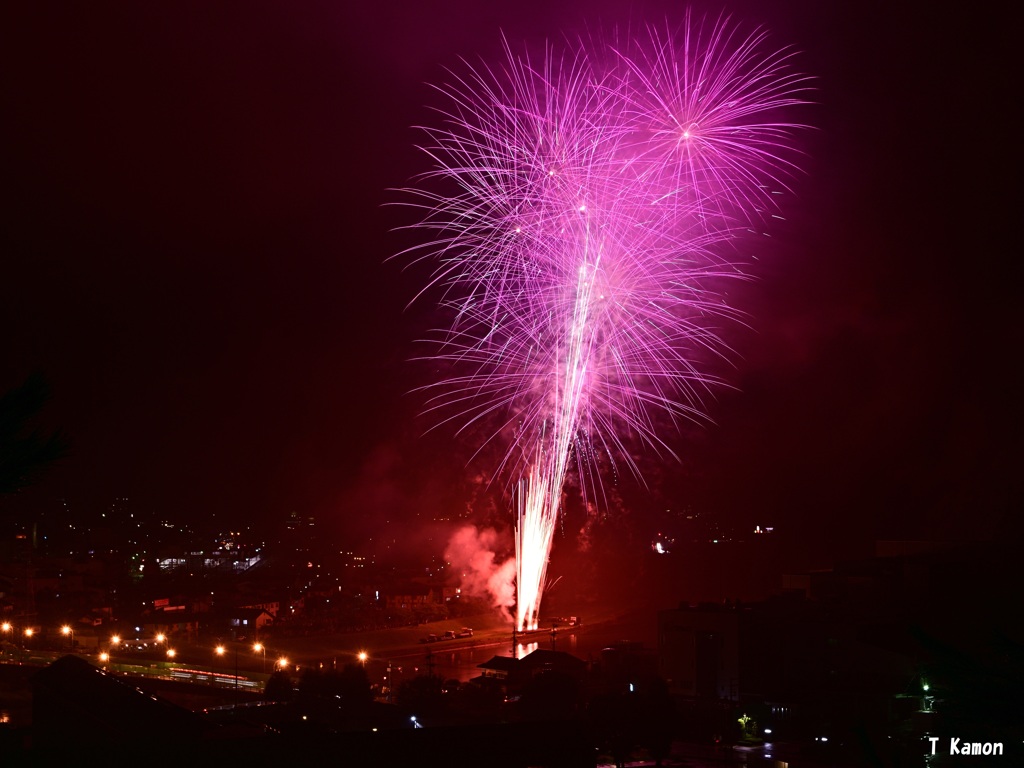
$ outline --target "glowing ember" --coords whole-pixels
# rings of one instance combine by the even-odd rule
[[[739,314],[722,299],[721,279],[743,276],[726,245],[743,227],[773,208],[772,196],[792,169],[794,123],[781,122],[778,112],[802,102],[808,79],[790,70],[788,52],[764,51],[764,32],[741,36],[727,23],[690,23],[676,36],[651,29],[646,37],[606,44],[589,39],[570,52],[548,49],[540,62],[507,48],[504,66],[471,71],[441,91],[450,99],[440,128],[426,128],[435,167],[411,193],[423,219],[415,226],[432,235],[405,255],[437,263],[430,287],[438,290],[452,324],[435,336],[430,358],[454,372],[430,387],[429,408],[443,421],[495,423],[491,437],[508,447],[498,471],[518,480],[516,548],[517,626],[521,631],[537,625],[551,547],[569,462],[576,462],[585,496],[599,491],[597,461],[621,461],[636,471],[624,441],[638,438],[657,451],[672,453],[659,436],[655,418],[658,411],[677,419],[701,419],[703,398],[717,380],[707,371],[709,360],[726,353],[716,327]]]

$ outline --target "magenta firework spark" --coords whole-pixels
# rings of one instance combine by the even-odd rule
[[[676,34],[650,30],[619,45],[589,39],[560,51],[550,45],[539,59],[517,53],[506,43],[506,59],[500,67],[469,68],[441,91],[447,99],[439,126],[424,128],[435,169],[421,177],[410,204],[423,212],[417,228],[432,235],[404,255],[436,263],[431,284],[452,321],[433,341],[432,357],[453,372],[429,388],[428,408],[442,421],[487,424],[491,440],[502,440],[505,458],[494,471],[518,480],[516,624],[520,630],[536,624],[566,471],[576,461],[585,489],[596,487],[587,457],[602,455],[634,467],[626,443],[639,439],[659,451],[672,453],[659,434],[659,412],[674,420],[701,418],[705,396],[717,382],[710,366],[726,353],[717,328],[739,315],[721,296],[722,279],[743,277],[727,244],[741,228],[774,208],[773,198],[793,168],[795,128],[783,113],[803,101],[808,79],[791,69],[789,52],[766,49],[762,31],[743,36],[729,23],[689,22]]]

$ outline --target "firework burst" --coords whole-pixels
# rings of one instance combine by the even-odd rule
[[[622,47],[590,41],[532,58],[506,46],[503,66],[471,68],[440,90],[446,99],[439,127],[424,128],[435,167],[409,192],[422,217],[414,227],[430,236],[404,256],[431,260],[435,269],[427,289],[436,293],[451,322],[433,338],[430,357],[454,373],[428,387],[428,407],[439,423],[486,424],[492,440],[502,441],[504,459],[494,471],[517,481],[517,627],[535,626],[566,474],[575,460],[586,494],[601,488],[590,456],[632,464],[626,442],[640,441],[671,454],[657,427],[659,413],[678,421],[702,417],[706,396],[718,382],[710,370],[713,359],[728,356],[718,329],[740,315],[721,296],[722,281],[744,276],[729,244],[746,224],[763,216],[794,167],[793,136],[798,125],[781,120],[787,108],[802,103],[808,80],[790,69],[788,52],[767,50],[761,31],[743,37],[729,23],[691,23],[689,18],[678,35],[652,29]]]

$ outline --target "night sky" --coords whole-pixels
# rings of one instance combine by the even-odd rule
[[[412,126],[431,121],[432,89],[461,58],[495,61],[504,35],[533,44],[603,25],[682,19],[682,2],[501,3],[462,1],[439,3],[258,2],[7,4],[0,17],[0,67],[3,204],[0,210],[0,390],[15,386],[33,371],[43,371],[53,392],[40,424],[64,431],[71,452],[37,484],[0,505],[7,518],[64,497],[75,510],[100,509],[117,496],[175,519],[248,521],[311,513],[364,533],[369,520],[436,516],[439,505],[459,505],[466,450],[453,448],[450,432],[421,438],[431,422],[415,417],[422,401],[405,393],[428,373],[407,362],[431,320],[429,302],[405,309],[425,276],[386,259],[410,242],[393,228],[413,221],[392,191],[429,167]],[[807,165],[753,271],[757,281],[731,289],[735,304],[749,313],[751,330],[734,330],[735,368],[717,371],[736,387],[708,405],[712,422],[675,441],[684,462],[656,472],[660,492],[676,503],[801,532],[811,548],[844,554],[877,538],[978,538],[1018,531],[1021,500],[1020,251],[1015,216],[1019,136],[1010,132],[1019,89],[1010,55],[1012,20],[991,10],[950,14],[933,4],[803,2],[709,3],[695,8],[768,28],[775,44],[798,48],[800,68],[816,76],[816,106],[800,115],[816,127],[803,136]]]

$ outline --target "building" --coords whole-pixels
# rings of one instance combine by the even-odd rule
[[[736,606],[702,605],[693,607],[682,604],[678,609],[658,612],[659,669],[673,693],[695,698],[735,700],[739,697],[739,612]]]

